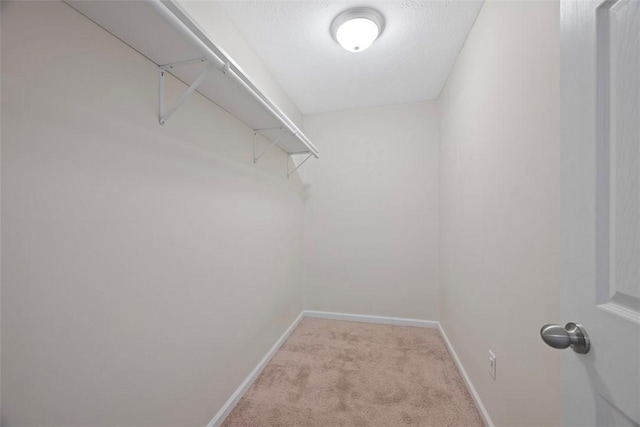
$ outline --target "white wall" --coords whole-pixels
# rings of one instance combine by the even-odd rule
[[[322,161],[305,164],[305,179],[310,182],[305,206],[303,251],[305,262],[304,297],[306,309],[438,320],[438,117],[435,102],[419,103],[360,109],[304,116],[305,131],[322,152]]]
[[[560,388],[560,352],[546,347],[539,337],[539,328],[546,323],[560,323],[559,235],[560,167],[559,127],[559,9],[558,2],[511,2],[489,1],[484,6],[439,100],[441,119],[440,181],[441,207],[441,256],[442,324],[496,425],[503,426],[560,424],[561,403]],[[488,349],[497,355],[497,379],[491,380],[488,370]]]
[[[252,130],[197,94],[190,98],[164,127],[157,124],[157,66],[61,2],[2,2],[2,425],[204,426],[303,308],[299,288],[301,278],[302,188],[298,179],[285,179],[285,156],[276,149],[255,166],[252,161]],[[170,96],[177,96],[186,87],[171,80]]]

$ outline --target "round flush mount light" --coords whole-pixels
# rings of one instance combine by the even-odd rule
[[[335,40],[346,50],[352,52],[361,52],[367,49],[378,37],[382,33],[384,26],[384,20],[382,15],[378,12],[369,8],[353,8],[345,11],[338,15],[333,21],[331,25],[331,33]]]

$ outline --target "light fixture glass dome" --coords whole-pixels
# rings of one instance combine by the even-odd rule
[[[341,46],[348,51],[353,52],[361,52],[367,49],[378,37],[382,31],[384,22],[381,14],[372,9],[364,8],[355,8],[343,12],[335,18],[331,26],[332,35]]]

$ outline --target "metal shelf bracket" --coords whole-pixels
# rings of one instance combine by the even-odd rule
[[[308,154],[305,152],[303,153],[292,153],[288,155],[287,160],[287,178],[288,178],[300,168],[307,160],[313,156],[313,153],[309,153],[307,157],[299,164],[292,170],[290,170],[289,163],[290,163],[289,159],[294,155],[301,154]]]
[[[271,142],[269,146],[260,154],[256,156],[256,152],[257,144],[256,137],[260,130],[265,130],[263,129],[254,129],[253,150],[253,156],[254,164],[258,162],[271,148],[277,145],[277,143],[289,132],[285,129],[282,131],[279,136]],[[278,128],[281,129],[283,128]]]
[[[159,73],[159,123],[163,126],[178,108],[198,87],[215,67],[214,65],[205,58],[201,57],[183,61],[162,65],[158,67]],[[175,102],[166,112],[164,107],[165,95],[165,75],[167,71],[180,66],[191,64],[199,62],[206,63],[206,67],[202,70],[198,76],[181,96]]]

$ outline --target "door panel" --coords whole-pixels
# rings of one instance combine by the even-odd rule
[[[564,281],[563,286],[563,320],[581,323],[590,335],[592,350],[584,356],[566,350],[563,356],[563,420],[566,425],[640,426],[640,0],[577,1],[561,0],[562,80],[563,222]]]
[[[598,101],[598,144],[601,148],[598,158],[598,191],[600,240],[603,244],[598,247],[599,267],[604,269],[597,282],[601,303],[616,305],[629,310],[632,317],[639,318],[640,306],[640,212],[640,114],[638,99],[640,92],[640,54],[640,1],[620,0],[603,3],[597,10],[597,82],[599,86]]]

